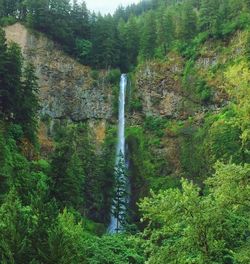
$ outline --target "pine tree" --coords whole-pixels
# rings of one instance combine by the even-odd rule
[[[71,21],[71,26],[74,33],[74,36],[79,38],[82,39],[89,39],[90,37],[90,29],[89,12],[86,6],[86,3],[84,2],[80,5],[78,4],[76,0],[74,0],[71,12],[70,11]]]
[[[200,32],[201,31],[213,31],[216,24],[217,18],[216,12],[218,9],[218,5],[219,3],[215,0],[202,0],[201,3],[200,13],[199,18],[200,18],[199,23]]]
[[[65,188],[64,194],[67,198],[67,202],[65,203],[69,205],[69,206],[73,206],[76,209],[81,210],[83,207],[83,191],[84,177],[83,164],[77,152],[75,152],[72,156],[68,164],[66,171],[66,177],[63,184]]]
[[[37,113],[39,108],[38,95],[38,89],[37,78],[35,74],[35,70],[33,65],[28,64],[25,68],[23,75],[23,80],[21,84],[20,91],[19,89],[17,97],[19,102],[16,104],[15,117],[15,121],[22,126],[25,135],[31,142],[35,143],[35,137],[37,126]]]
[[[112,209],[112,214],[115,218],[117,220],[116,225],[116,230],[117,232],[122,231],[124,227],[126,224],[126,219],[128,203],[128,183],[127,174],[126,170],[124,157],[122,153],[120,153],[117,164],[115,167],[115,173],[114,171],[115,181],[115,189],[113,202]]]
[[[3,10],[4,16],[16,16],[17,14],[18,6],[18,2],[20,1],[16,0],[4,0],[3,3]]]
[[[6,110],[4,107],[4,101],[6,96],[5,87],[6,87],[5,74],[6,68],[5,68],[7,56],[7,47],[6,42],[5,35],[4,31],[0,28],[0,114],[4,115],[3,114]]]
[[[18,101],[18,94],[21,88],[22,64],[22,58],[21,51],[18,45],[13,43],[6,49],[6,52],[4,52],[5,47],[3,42],[1,48],[3,52],[0,64],[0,69],[1,81],[0,92],[1,110],[6,119],[15,119],[16,109],[17,104],[21,102]]]
[[[104,17],[103,18],[100,14],[93,23],[91,35],[91,41],[93,44],[92,54],[91,55],[92,59],[91,64],[96,68],[103,68],[107,69],[111,67],[116,68],[119,63],[119,48],[117,40],[118,38],[118,33],[116,25],[114,20],[110,14]]]
[[[157,46],[161,48],[163,55],[167,55],[166,54],[170,47],[173,40],[174,34],[174,27],[172,13],[169,11],[166,12],[165,9],[160,9],[159,12],[157,22]]]
[[[136,64],[138,55],[139,53],[139,32],[137,23],[136,18],[135,16],[131,16],[128,21],[126,27],[127,34],[126,35],[126,44],[128,52],[128,56],[129,64],[134,65]],[[121,51],[122,53],[124,52],[122,51]]]
[[[183,7],[183,34],[184,40],[189,40],[191,39],[196,35],[197,31],[197,17],[195,12],[194,12],[192,4],[189,2],[187,2]]]
[[[52,158],[52,176],[54,184],[53,189],[53,195],[59,203],[61,208],[67,206],[72,207],[83,212],[84,204],[83,198],[84,196],[83,189],[84,191],[84,186],[83,186],[85,178],[82,159],[81,159],[77,150],[77,144],[75,140],[71,141],[76,137],[75,131],[71,129],[72,130],[66,132],[60,139],[61,143],[58,144],[56,149]]]
[[[49,8],[49,0],[27,0],[26,3],[27,8],[29,11],[28,18],[27,16],[27,21],[31,27],[32,27],[43,32],[47,33],[51,22],[51,16]]]
[[[147,59],[149,59],[153,57],[154,55],[156,44],[156,30],[155,17],[154,12],[151,11],[147,13],[146,14],[141,22],[142,23],[142,27],[140,43],[140,49],[142,58]]]
[[[4,15],[4,11],[3,0],[0,0],[0,20]]]

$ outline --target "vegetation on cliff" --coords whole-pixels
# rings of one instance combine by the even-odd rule
[[[196,46],[210,37],[215,39],[226,38],[232,33],[239,29],[247,28],[249,24],[249,0],[225,0],[221,1],[209,0],[167,0],[161,0],[143,1],[137,5],[133,5],[127,8],[119,7],[114,15],[102,15],[89,12],[84,1],[81,5],[77,1],[63,0],[42,0],[38,1],[30,0],[21,1],[17,0],[10,1],[6,0],[1,0],[0,4],[1,8],[0,20],[3,25],[18,20],[25,22],[31,27],[45,33],[53,39],[61,44],[65,51],[76,57],[80,61],[95,68],[110,68],[120,67],[123,71],[127,71],[139,62],[154,58],[164,58],[170,50],[175,49],[179,51],[185,56],[189,57],[194,55]]]
[[[0,0],[0,21],[3,26],[19,20],[32,28],[42,32],[61,44],[62,48],[82,63],[93,67],[92,80],[98,82],[99,72],[95,69],[121,68],[109,71],[106,78],[109,84],[115,86],[119,79],[120,71],[129,70],[132,84],[128,92],[126,140],[129,146],[129,176],[131,180],[131,197],[126,229],[122,234],[110,235],[106,233],[110,215],[115,179],[114,167],[116,131],[112,118],[107,126],[105,138],[101,145],[95,144],[91,127],[85,122],[74,122],[70,120],[54,120],[50,135],[51,144],[50,151],[43,153],[38,132],[39,122],[49,127],[52,123],[51,116],[39,116],[38,84],[33,66],[24,61],[19,47],[12,42],[7,46],[4,31],[0,30],[0,263],[79,263],[104,264],[152,263],[209,264],[222,263],[248,264],[250,260],[250,199],[250,150],[250,73],[249,69],[250,39],[250,0],[182,0],[160,0],[144,1],[126,8],[118,8],[114,15],[103,16],[89,13],[85,4],[63,0],[46,0],[32,1]],[[116,113],[117,103],[115,99],[113,106]],[[114,88],[113,97],[117,98],[117,92]]]

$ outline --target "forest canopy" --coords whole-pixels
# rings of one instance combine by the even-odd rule
[[[226,38],[235,31],[249,26],[249,0],[224,0],[220,1],[212,0],[161,0],[143,1],[136,5],[118,8],[113,16],[91,13],[84,2],[65,0],[27,0],[23,1],[17,0],[0,0],[0,21],[3,26],[18,20],[22,21],[32,28],[43,32],[62,45],[63,49],[84,64],[96,68],[120,68],[125,72],[134,67],[139,62],[154,58],[164,58],[170,50],[176,49],[189,56],[188,52],[197,41],[204,41],[210,37],[217,39]]]

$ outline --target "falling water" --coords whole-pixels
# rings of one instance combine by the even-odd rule
[[[119,114],[118,135],[118,140],[116,152],[116,167],[120,161],[121,163],[121,156],[123,157],[122,161],[124,164],[124,168],[125,166],[125,99],[127,82],[127,78],[126,74],[122,74],[121,76],[120,83],[119,104]],[[111,219],[110,224],[108,230],[109,233],[116,233],[122,230],[122,224],[120,220],[112,214],[111,215]],[[125,174],[120,174],[122,175],[118,175],[118,177],[125,177]],[[125,199],[127,198],[122,198]]]

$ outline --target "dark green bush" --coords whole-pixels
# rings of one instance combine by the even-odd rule
[[[200,79],[200,80],[197,81],[197,88],[198,96],[201,101],[201,102],[205,103],[209,102],[212,98],[212,91],[210,87],[209,87],[205,81]]]
[[[15,124],[11,124],[8,129],[8,133],[10,137],[17,141],[21,139],[23,136],[24,135],[23,130],[21,126],[22,125]]]
[[[9,17],[4,17],[0,19],[0,25],[4,27],[7,26],[12,25],[17,22],[17,18],[16,18],[13,16],[7,16]]]
[[[144,128],[149,131],[155,133],[157,136],[162,137],[164,134],[164,127],[165,129],[167,125],[167,121],[160,117],[148,116],[147,116],[144,123]]]
[[[118,84],[120,79],[121,73],[122,72],[118,69],[113,69],[109,71],[107,76],[106,79],[109,83],[114,84]]]
[[[130,110],[132,111],[136,111],[141,112],[143,108],[143,106],[141,100],[138,98],[135,99],[130,101]]]

